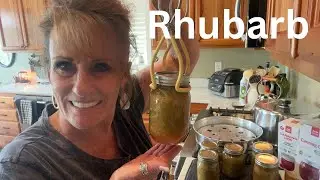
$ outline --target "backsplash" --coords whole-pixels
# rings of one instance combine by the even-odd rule
[[[297,91],[296,89],[297,98],[309,104],[310,103],[316,105],[319,109],[319,113],[320,111],[320,83],[300,73],[297,73]]]
[[[244,49],[218,49],[209,48],[205,49],[201,49],[200,53],[200,57],[199,61],[191,75],[192,78],[207,78],[211,76],[215,71],[215,62],[219,61],[222,62],[222,68],[232,67],[239,68],[254,68],[259,65],[263,65],[269,61],[273,65],[279,65],[275,61],[270,60],[268,52],[262,50]],[[295,72],[294,70],[290,70],[286,67],[280,65],[280,67],[282,71],[287,73],[288,77],[291,82],[291,92],[289,93],[289,97],[296,98],[304,102],[309,103],[316,105],[320,108],[320,83],[300,73]],[[22,70],[30,70],[29,62],[28,58],[30,57],[31,53],[17,53],[15,62],[12,67],[8,68],[0,67],[0,83],[4,84],[8,83],[13,82],[13,76]],[[158,53],[163,55],[163,50]]]
[[[255,68],[260,65],[264,66],[267,61],[271,62],[271,64],[277,64],[271,60],[269,56],[269,53],[263,50],[246,49],[240,48],[204,48],[200,50],[200,55],[199,60],[191,75],[192,78],[209,78],[215,71],[215,62],[222,62],[222,68]],[[163,56],[164,52],[163,50],[159,52],[159,56]]]
[[[269,53],[263,50],[246,49],[236,48],[224,48],[226,49],[218,48],[210,48],[206,49],[201,49],[200,53],[200,57],[198,62],[191,75],[193,77],[200,78],[209,78],[215,71],[215,62],[222,62],[222,68],[255,68],[260,65],[264,66],[267,61],[271,62],[271,64],[275,64],[269,57]]]
[[[19,71],[24,70],[30,70],[29,61],[28,59],[32,53],[16,53],[16,57],[15,62],[10,68],[6,68],[0,67],[0,75],[1,73],[0,79],[0,83],[3,84],[9,83],[14,81],[13,78],[13,76],[17,74]]]

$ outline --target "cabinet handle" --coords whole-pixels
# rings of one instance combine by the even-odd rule
[[[7,127],[3,127],[3,129],[6,129],[7,130],[11,128]]]
[[[298,41],[300,40],[293,38],[291,41],[291,58],[295,59],[298,55]],[[301,8],[302,0],[295,0],[294,3],[295,14],[294,17],[298,17],[301,16]],[[300,24],[296,23],[295,22],[294,29],[295,33],[298,33],[300,30]]]
[[[5,101],[0,101],[1,104],[5,104]]]
[[[4,114],[0,114],[0,116],[8,117],[7,116],[9,115]]]

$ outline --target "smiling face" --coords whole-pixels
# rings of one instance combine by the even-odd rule
[[[69,27],[60,23],[59,28],[54,28],[50,37],[50,55],[51,59],[50,74],[50,79],[56,101],[59,107],[60,115],[74,127],[78,129],[89,129],[104,123],[110,125],[114,116],[119,91],[121,86],[125,80],[125,74],[127,69],[128,59],[128,46],[123,44],[119,40],[111,25],[90,25],[84,26],[79,24],[75,27]]]

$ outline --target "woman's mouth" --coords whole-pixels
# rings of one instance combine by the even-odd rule
[[[70,101],[72,105],[78,108],[90,108],[95,106],[101,103],[101,101],[84,102],[72,101]]]

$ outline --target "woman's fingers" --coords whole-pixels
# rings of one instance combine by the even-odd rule
[[[174,145],[174,147],[169,150],[162,155],[161,157],[168,160],[169,161],[170,161],[175,158],[180,151],[181,151],[182,147],[179,145]]]
[[[156,156],[160,156],[172,149],[174,146],[175,145],[166,145],[166,147],[162,149],[155,154]]]
[[[156,156],[156,155],[164,149],[167,145],[163,144],[161,144],[153,153],[152,155]]]
[[[147,151],[143,154],[150,155],[154,154],[154,152],[158,149],[161,144],[156,144],[156,145],[152,147]]]

